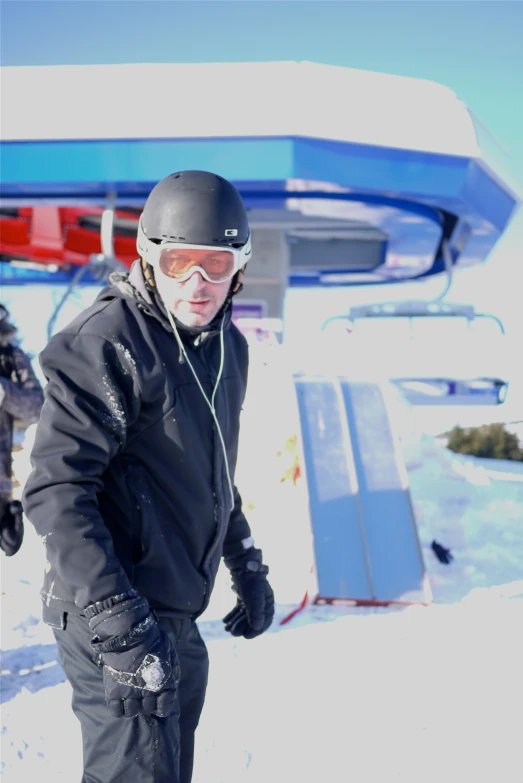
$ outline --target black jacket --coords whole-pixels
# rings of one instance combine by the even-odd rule
[[[159,614],[197,617],[206,608],[223,550],[234,552],[251,535],[235,488],[233,511],[221,446],[210,411],[180,350],[161,306],[145,286],[139,263],[135,263],[130,275],[113,276],[115,284],[107,287],[93,304],[51,340],[39,359],[48,382],[32,455],[33,469],[22,497],[25,512],[46,544],[48,564],[42,596],[46,606],[77,614],[93,602],[135,588]],[[231,302],[225,307],[224,336],[224,369],[214,402],[233,478],[237,455],[240,413],[246,389],[248,361],[247,342],[230,320]],[[189,330],[179,330],[188,355],[209,399],[219,369],[220,341],[216,320],[200,336]]]

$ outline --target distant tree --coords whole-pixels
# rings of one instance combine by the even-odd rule
[[[508,431],[502,423],[495,423],[474,428],[463,428],[456,426],[450,432],[447,445],[449,449],[457,453],[466,454],[484,458],[492,458],[519,461],[523,461],[523,450],[520,446],[516,435]]]

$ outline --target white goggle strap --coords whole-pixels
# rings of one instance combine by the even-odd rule
[[[137,247],[137,251],[140,257],[147,261],[148,263],[152,263],[152,259],[149,254],[150,250],[153,250],[157,247],[148,239],[143,231],[142,227],[141,216],[138,224],[137,241],[136,245]]]
[[[247,241],[244,246],[240,247],[240,258],[239,269],[246,265],[250,259],[252,254],[251,235],[249,234]]]

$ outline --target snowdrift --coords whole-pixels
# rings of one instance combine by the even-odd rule
[[[520,707],[523,697],[520,630],[523,618],[523,476],[522,465],[479,460],[452,454],[417,428],[409,406],[396,394],[397,417],[423,549],[434,597],[431,607],[373,609],[309,606],[284,627],[279,622],[311,586],[310,569],[313,559],[306,489],[299,468],[301,456],[297,413],[289,361],[283,350],[253,344],[248,394],[244,408],[237,480],[257,543],[264,549],[278,601],[276,622],[268,633],[256,641],[234,640],[223,632],[220,618],[234,603],[226,572],[220,572],[211,604],[199,624],[210,650],[211,670],[208,698],[197,737],[195,783],[265,783],[269,780],[328,781],[332,783],[440,783],[481,782],[520,783]],[[21,553],[11,559],[2,558],[2,772],[9,783],[33,780],[73,781],[81,778],[81,741],[77,722],[70,712],[70,690],[57,659],[53,633],[40,620],[39,591],[46,562],[42,544],[29,524]],[[15,473],[22,485],[29,471],[28,456],[33,429],[28,431],[25,449],[15,454]],[[449,567],[437,562],[429,547],[433,538],[450,547],[455,559]]]

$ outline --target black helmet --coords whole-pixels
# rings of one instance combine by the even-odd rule
[[[147,258],[147,241],[158,243],[164,241],[198,245],[225,246],[250,249],[250,233],[246,209],[238,191],[229,181],[218,175],[205,171],[189,170],[171,174],[156,184],[146,201],[139,223],[137,249],[142,258]]]

